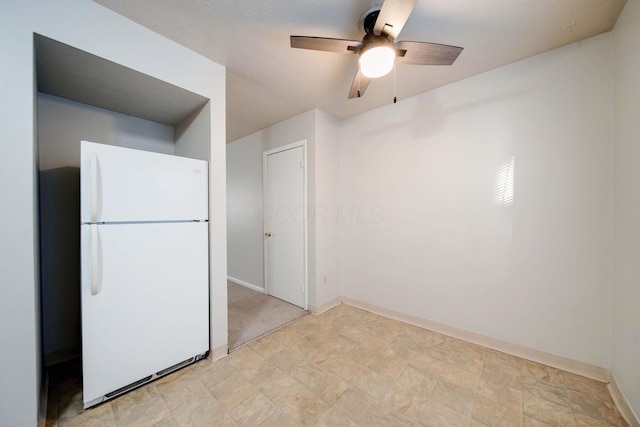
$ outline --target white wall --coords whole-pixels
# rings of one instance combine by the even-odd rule
[[[0,213],[0,341],[12,351],[0,351],[0,410],[7,425],[31,426],[36,424],[39,393],[39,348],[37,300],[37,152],[33,33],[37,33],[141,72],[203,96],[211,100],[210,118],[212,125],[210,148],[211,159],[210,192],[212,201],[225,199],[225,72],[224,68],[95,3],[83,0],[69,0],[62,3],[43,0],[32,0],[21,2],[4,2],[0,16],[0,55],[3,65],[0,69],[0,126],[3,130],[0,142],[0,192],[3,208]],[[211,271],[212,349],[227,345],[226,292],[226,210],[223,203],[212,203],[210,208],[211,232]]]
[[[316,307],[331,302],[342,295],[341,284],[341,265],[340,222],[338,218],[340,195],[340,160],[339,156],[340,146],[338,131],[340,122],[331,116],[319,110],[315,110],[316,137],[315,152],[315,169],[316,197],[314,214],[316,234],[316,288],[315,303]]]
[[[209,120],[211,116],[211,103],[208,102],[177,125],[174,131],[174,148],[175,154],[180,156],[204,160],[209,160],[211,157],[211,145],[205,142],[211,141],[211,129],[212,125]]]
[[[307,139],[307,153],[308,201],[315,200],[315,111],[311,110],[238,140],[228,145],[227,160],[230,164],[228,178],[232,180],[227,188],[228,196],[228,216],[234,215],[229,224],[228,233],[235,238],[228,240],[229,265],[229,276],[248,282],[253,285],[264,288],[263,277],[263,262],[248,264],[241,254],[251,254],[252,259],[263,258],[263,238],[261,218],[262,196],[262,153],[274,148]],[[311,220],[308,225],[309,270],[308,274],[309,288],[309,304],[313,304],[315,292],[315,226]],[[247,221],[253,221],[253,218],[258,218],[259,226],[245,228]],[[255,168],[251,173],[237,167],[246,167]],[[250,174],[239,181],[238,176],[244,173]],[[243,201],[241,206],[237,204],[244,197],[252,197]],[[255,233],[259,230],[260,239],[255,239]],[[245,220],[236,217],[241,212]],[[259,174],[254,170],[259,167]],[[251,194],[243,194],[248,190]],[[239,148],[235,148],[238,143]]]
[[[228,271],[230,276],[263,289],[263,234],[261,214],[262,200],[262,152],[301,140],[307,140],[307,167],[309,212],[308,235],[308,257],[309,305],[312,310],[341,296],[340,246],[339,241],[340,224],[337,220],[339,199],[339,156],[338,121],[324,112],[314,109],[289,119],[227,145],[227,161]]]
[[[264,289],[263,270],[263,229],[261,212],[262,204],[262,144],[260,138],[260,133],[255,133],[227,146],[227,219],[228,275],[256,287]]]
[[[174,127],[118,113],[46,94],[38,93],[39,161],[41,170],[70,166],[79,167],[80,151],[80,140],[86,140],[111,145],[169,154],[174,154]]]
[[[614,69],[614,142],[613,146],[614,168],[614,189],[613,314],[613,352],[612,369],[615,380],[635,414],[636,418],[640,418],[640,287],[638,283],[640,276],[640,177],[640,121],[637,116],[640,109],[640,87],[638,77],[640,66],[640,53],[636,45],[640,37],[640,2],[628,1],[615,27],[613,35]]]
[[[610,185],[611,73],[610,34],[604,35],[520,62],[345,120],[341,127],[341,207],[345,212],[342,227],[343,294],[352,299],[600,367],[610,367],[611,284]]]

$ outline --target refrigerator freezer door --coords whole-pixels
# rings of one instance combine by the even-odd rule
[[[82,286],[83,396],[85,404],[194,356],[205,352],[209,349],[208,281],[208,223],[190,222],[185,223],[81,225],[82,271]],[[95,274],[94,289],[100,290],[93,296],[91,274]],[[92,245],[92,235],[98,239],[97,244]],[[91,231],[92,226],[97,228],[97,233]]]
[[[161,221],[202,220],[208,219],[208,163],[204,161],[82,141],[81,146],[81,223],[110,222],[138,222]]]

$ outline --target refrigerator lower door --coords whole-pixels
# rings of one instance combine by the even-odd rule
[[[83,398],[86,407],[100,402],[104,396],[204,352],[209,348],[209,325],[208,222],[193,222],[189,223],[162,223],[81,225],[82,273],[81,297],[82,303]]]

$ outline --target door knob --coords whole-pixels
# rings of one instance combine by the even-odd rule
[[[271,232],[266,232],[265,235],[267,237],[271,237]]]

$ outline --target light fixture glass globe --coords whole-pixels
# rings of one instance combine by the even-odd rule
[[[359,61],[361,73],[368,78],[375,78],[384,76],[393,69],[396,53],[394,49],[386,45],[381,45],[370,48],[360,55]]]

